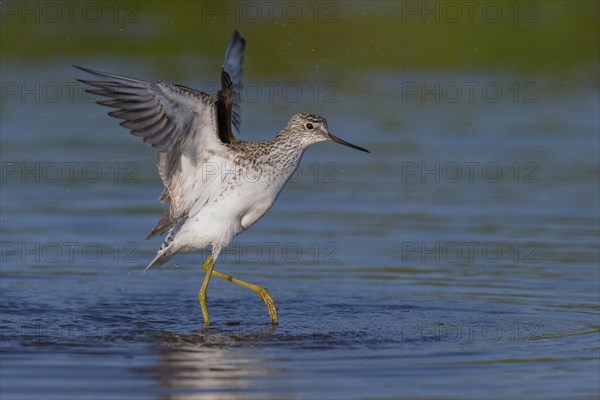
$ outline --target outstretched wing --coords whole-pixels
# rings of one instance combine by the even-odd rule
[[[87,92],[109,98],[96,103],[118,109],[108,114],[113,117],[124,120],[121,125],[131,130],[132,134],[140,137],[158,151],[158,169],[165,188],[161,200],[171,204],[147,238],[163,233],[184,217],[197,200],[203,181],[196,176],[201,173],[200,165],[208,160],[220,157],[227,158],[226,149],[219,137],[216,108],[212,98],[205,93],[182,86],[159,81],[149,82],[75,66],[74,67],[103,79],[101,80],[79,80],[83,83],[92,86]]]
[[[227,143],[231,143],[236,141],[232,129],[232,124],[240,133],[241,117],[241,106],[242,98],[241,94],[243,89],[242,83],[244,52],[246,42],[236,29],[233,34],[228,44],[225,54],[221,77],[222,89],[218,92],[216,105],[218,114],[219,126],[219,136],[222,142]]]

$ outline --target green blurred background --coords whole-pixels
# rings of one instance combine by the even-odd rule
[[[220,60],[231,31],[238,28],[248,40],[245,75],[259,78],[276,74],[280,77],[302,79],[308,74],[342,75],[349,70],[477,70],[495,72],[538,73],[577,79],[587,85],[598,86],[599,28],[599,1],[495,2],[346,1],[238,2],[197,1],[9,2],[1,4],[1,56],[37,63],[60,57],[77,63],[86,55],[114,57],[142,55],[169,77],[190,73],[187,69],[206,67],[194,59],[193,67],[176,57],[204,55]]]

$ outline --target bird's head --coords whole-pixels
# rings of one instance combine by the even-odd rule
[[[300,113],[293,116],[284,130],[277,135],[283,135],[287,137],[293,137],[294,141],[301,143],[304,148],[309,147],[310,145],[324,141],[331,141],[365,152],[370,153],[367,149],[355,145],[345,141],[330,133],[327,127],[327,121],[322,117],[314,114],[306,113]]]

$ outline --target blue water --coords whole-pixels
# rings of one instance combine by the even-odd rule
[[[214,325],[204,331],[196,296],[203,278],[200,267],[206,253],[181,254],[161,269],[140,274],[161,243],[143,239],[160,215],[159,195],[161,187],[152,152],[105,114],[107,110],[82,99],[79,86],[74,99],[4,98],[0,127],[2,134],[0,357],[1,399],[172,398],[491,398],[597,398],[600,393],[599,252],[599,146],[598,93],[591,89],[567,87],[551,90],[540,80],[536,103],[515,102],[511,96],[492,103],[480,97],[471,102],[402,97],[402,81],[460,82],[475,78],[467,74],[414,76],[391,73],[357,79],[365,86],[360,92],[340,90],[337,104],[305,98],[296,103],[262,101],[244,105],[243,140],[270,140],[294,112],[315,111],[327,117],[332,132],[373,152],[369,155],[329,143],[308,150],[298,176],[286,188],[271,211],[225,251],[216,269],[269,288],[279,308],[280,326],[271,329],[265,305],[251,291],[213,278],[208,291],[208,306]],[[3,66],[3,81],[73,82],[78,73],[65,64],[50,65],[42,74],[6,61]],[[531,82],[531,76],[476,76],[480,82],[500,82],[505,89],[515,82]],[[132,60],[128,71],[148,71]]]

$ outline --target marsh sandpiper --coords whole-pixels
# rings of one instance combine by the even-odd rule
[[[239,133],[242,76],[245,41],[236,30],[226,49],[221,75],[221,88],[218,92],[216,101],[206,93],[180,85],[160,81],[150,82],[74,66],[103,80],[79,80],[90,87],[87,92],[107,98],[96,103],[118,109],[108,114],[122,120],[121,125],[153,147],[158,153],[157,165],[164,187],[160,200],[166,204],[165,212],[146,238],[166,233],[166,237],[155,256],[145,269],[162,265],[178,252],[210,248],[210,254],[202,266],[205,276],[198,295],[205,326],[210,324],[206,301],[207,287],[212,276],[233,282],[256,292],[266,304],[273,325],[278,324],[278,316],[274,301],[267,289],[235,278],[215,270],[214,265],[222,249],[230,243],[235,236],[249,228],[267,212],[298,166],[305,150],[313,144],[324,141],[332,141],[365,152],[369,151],[345,141],[330,133],[325,119],[315,114],[301,113],[295,115],[271,142],[247,142],[238,140],[233,133],[232,124]]]

